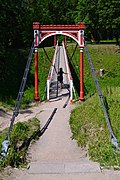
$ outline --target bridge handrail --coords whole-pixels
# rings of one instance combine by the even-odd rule
[[[58,45],[58,41],[57,44],[55,48],[55,51],[54,56],[52,61],[52,65],[51,65],[49,73],[47,79],[47,100],[49,100],[49,95],[50,85],[52,77],[54,70],[56,71],[55,67],[55,62],[57,53]],[[56,73],[57,73],[58,72],[56,72]]]
[[[73,80],[70,69],[67,55],[65,47],[64,40],[62,43],[63,49],[65,60],[67,70],[69,83],[70,83],[70,99],[71,103],[73,99],[73,92],[72,94],[73,88]]]
[[[64,42],[62,42],[64,54],[66,65],[68,76],[69,81],[72,80],[73,80],[70,69],[68,59],[66,52],[65,46]]]
[[[51,81],[53,73],[54,69],[55,71],[55,63],[57,51],[58,47],[58,42],[55,48],[54,58],[53,56],[53,58],[51,67],[49,72],[47,80],[48,79],[49,79],[51,83]]]

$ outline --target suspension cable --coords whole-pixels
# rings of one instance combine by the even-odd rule
[[[103,96],[98,80],[96,76],[95,70],[93,65],[91,57],[86,43],[84,39],[85,46],[85,50],[88,58],[88,60],[91,70],[94,81],[98,94],[103,110],[105,119],[106,119],[107,124],[110,134],[110,139],[114,147],[115,145],[116,149],[116,150],[120,150],[120,146],[119,148],[117,140],[114,134],[111,126],[110,119],[107,112],[103,98]]]
[[[30,66],[32,59],[32,57],[34,49],[34,42],[33,42],[30,50],[28,58],[24,72],[23,76],[19,90],[15,105],[15,106],[11,120],[10,127],[9,127],[7,135],[5,139],[2,143],[2,149],[1,156],[4,157],[6,156],[8,149],[10,145],[10,134],[12,130],[15,119],[18,115],[19,114],[19,110],[21,101],[24,91],[24,90],[26,83],[27,79]]]
[[[52,63],[48,55],[47,54],[47,53],[44,47],[43,48],[44,52],[49,62]],[[57,75],[57,71],[55,65],[52,64],[52,65],[54,68]]]
[[[73,52],[72,57],[71,55],[70,59],[71,61],[73,57],[77,48],[78,44],[79,43],[77,43]]]

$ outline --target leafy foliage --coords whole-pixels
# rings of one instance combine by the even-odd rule
[[[91,34],[94,39],[98,41],[103,38],[108,39],[106,38],[111,38],[116,37],[117,41],[119,41],[120,18],[119,5],[120,1],[110,0],[93,0],[95,1],[87,0],[65,0],[67,1],[59,0],[54,1],[50,0],[32,0],[28,1],[24,0],[20,1],[20,0],[16,1],[7,0],[3,1],[0,1],[1,10],[0,13],[0,21],[1,25],[0,32],[0,55],[6,52],[7,48],[13,47],[18,48],[30,46],[33,39],[32,26],[32,21],[37,21],[43,24],[74,24],[75,22],[84,21],[87,27],[86,31],[89,35],[89,38],[91,38]]]
[[[0,90],[0,100],[5,102],[9,101],[7,97],[16,98],[17,94],[17,92],[19,89],[19,85],[21,81],[23,74],[26,63],[27,55],[28,55],[28,51],[16,50],[10,49],[12,50],[7,51],[7,52],[3,58],[1,63],[0,64],[0,85],[1,83]]]
[[[77,12],[78,14],[76,18],[76,22],[82,21],[86,23],[86,29],[87,37],[98,42],[101,40],[99,39],[113,39],[113,37],[115,37],[118,44],[119,42],[119,38],[120,32],[119,34],[120,24],[120,16],[119,7],[120,1],[110,0],[105,0],[107,1],[101,0],[93,0],[95,1],[87,0],[79,0],[78,3],[77,8]]]
[[[40,129],[40,123],[38,119],[35,118],[28,120],[28,122],[19,122],[16,124],[15,124],[11,133],[10,140],[10,148],[6,157],[6,158],[1,161],[0,160],[0,165],[1,167],[5,167],[9,165],[13,167],[17,167],[22,166],[27,163],[26,160],[27,151],[28,147],[27,143],[28,139],[32,140],[34,140],[30,138],[33,137],[33,134]],[[0,133],[0,140],[1,144],[5,137],[8,130],[9,129],[5,129],[4,131]],[[37,136],[33,138],[38,138]],[[1,152],[1,148],[0,150]]]

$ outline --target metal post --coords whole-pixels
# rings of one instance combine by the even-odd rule
[[[73,102],[73,94],[72,89],[73,91],[73,79],[71,77],[70,82],[70,102]]]
[[[84,78],[83,75],[84,77],[83,70],[83,48],[80,48],[80,96],[79,100],[82,101],[84,101]]]
[[[39,97],[38,88],[38,48],[35,48],[34,56],[35,58],[35,85],[34,98],[35,101],[39,101]]]
[[[49,102],[50,98],[49,92],[50,90],[50,77],[48,77],[47,82],[47,99]]]
[[[38,85],[38,53],[39,39],[39,30],[35,29],[37,30],[34,30],[34,51],[35,65],[34,64],[35,70],[35,77],[34,75],[35,80],[34,78],[35,82],[34,81],[35,84],[34,95],[34,99],[35,101],[39,101]]]

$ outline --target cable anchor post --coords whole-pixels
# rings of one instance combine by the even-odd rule
[[[36,22],[37,23],[33,24],[34,34],[34,55],[35,63],[34,68],[35,68],[34,83],[35,87],[34,92],[34,99],[37,103],[39,101],[39,97],[38,82],[38,49],[40,42],[40,35],[39,26],[40,24]]]
[[[84,69],[83,56],[84,42],[84,30],[80,30],[79,33],[79,39],[80,53],[80,96],[79,101],[84,101]]]

